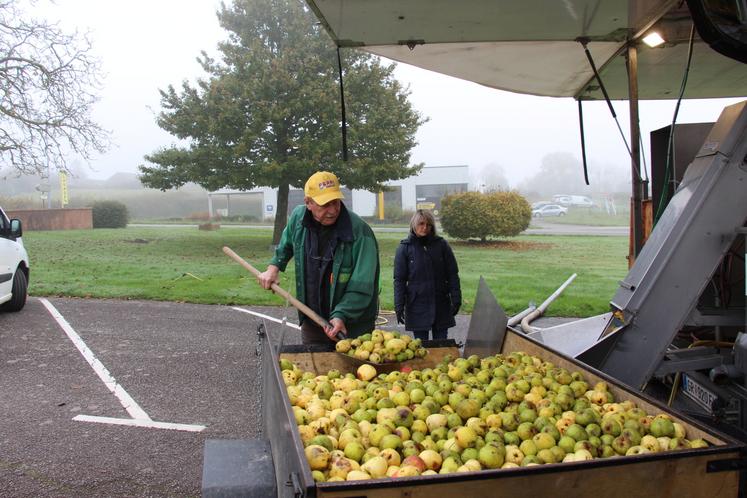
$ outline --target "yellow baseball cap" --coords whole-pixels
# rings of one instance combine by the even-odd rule
[[[322,171],[313,174],[306,182],[304,190],[306,196],[311,198],[319,205],[323,205],[335,199],[344,199],[337,176],[330,172]]]

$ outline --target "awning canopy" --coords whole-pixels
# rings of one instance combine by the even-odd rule
[[[692,19],[686,4],[678,0],[306,0],[339,47],[359,47],[384,57],[503,90],[527,94],[595,100],[604,98],[579,40],[585,40],[611,99],[628,99],[628,80],[625,57],[628,40],[634,40],[637,47],[638,99],[670,99],[678,96],[686,65]],[[741,97],[747,95],[747,65],[715,52],[696,33],[685,98]],[[640,38],[652,29],[659,30],[666,42],[652,49],[640,42]]]

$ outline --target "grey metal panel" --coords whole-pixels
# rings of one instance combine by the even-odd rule
[[[584,355],[583,361],[634,387],[641,388],[653,374],[669,345],[686,320],[722,258],[737,236],[736,229],[743,226],[747,217],[747,101],[725,108],[696,158],[688,169],[682,183],[613,299],[613,306],[623,311],[630,322],[626,328],[616,333],[614,344],[604,355],[594,354]]]
[[[591,317],[543,329],[540,329],[536,332],[529,334],[530,337],[539,341],[552,350],[562,353],[568,356],[574,357],[594,344],[602,332],[612,316],[612,311],[604,314]]]
[[[473,312],[471,317],[464,350],[464,357],[474,354],[481,356],[487,356],[494,355],[500,352],[505,335],[508,321],[507,315],[499,304],[482,277],[479,281]]]
[[[262,394],[264,437],[270,441],[275,469],[275,474],[278,497],[315,496],[315,486],[310,469],[306,462],[295,419],[291,420],[292,412],[288,398],[284,390],[285,383],[280,372],[278,357],[272,346],[270,338],[266,335],[261,339],[261,376],[263,389]]]
[[[673,130],[671,125],[650,132],[651,159],[650,163],[651,175],[651,198],[653,202],[653,213],[657,213],[662,199],[662,193],[666,193],[666,199],[670,198],[674,193],[674,185],[680,183],[688,165],[692,162],[713,126],[713,122],[706,123],[683,123],[674,125],[673,158],[668,161],[669,151],[669,138]],[[669,181],[664,182],[668,165],[670,169]]]
[[[277,495],[273,464],[269,440],[227,440],[209,439],[205,441],[203,466],[202,493],[203,498],[265,498]]]

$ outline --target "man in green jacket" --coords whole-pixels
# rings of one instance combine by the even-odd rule
[[[296,297],[332,325],[325,330],[300,313],[303,343],[334,341],[338,331],[349,337],[356,337],[373,330],[378,311],[379,275],[380,271],[378,245],[372,230],[360,217],[345,207],[338,178],[331,172],[317,172],[308,179],[305,186],[304,206],[298,206],[291,214],[273,258],[267,268],[257,279],[266,290],[278,281],[279,272],[284,271],[290,259],[295,256]]]

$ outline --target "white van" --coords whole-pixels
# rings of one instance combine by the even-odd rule
[[[20,220],[8,218],[4,211],[0,207],[0,311],[20,311],[26,304],[29,273],[29,259],[22,240],[22,228]]]
[[[583,207],[591,207],[594,205],[592,200],[586,196],[572,195],[568,195],[561,194],[553,196],[553,200],[557,203],[564,206]]]

